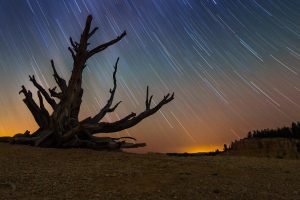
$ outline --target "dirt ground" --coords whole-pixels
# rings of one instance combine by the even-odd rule
[[[180,199],[184,200],[193,199],[199,200],[204,199],[300,199],[300,160],[291,160],[264,158],[234,157],[230,156],[202,157],[171,157],[161,154],[136,154],[117,152],[100,152],[82,149],[68,149],[64,150],[35,148],[27,146],[0,144],[0,199],[28,199],[32,200],[61,199],[155,199]]]

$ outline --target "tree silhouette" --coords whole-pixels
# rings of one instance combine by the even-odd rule
[[[224,144],[223,149],[224,152],[228,150],[227,144]]]
[[[270,129],[256,130],[248,133],[247,138],[285,138],[296,139],[300,139],[300,123],[298,122],[292,122],[292,123],[291,127],[283,127],[275,129]]]
[[[27,131],[23,134],[17,134],[8,140],[12,143],[27,144],[44,147],[83,147],[99,149],[110,149],[129,148],[145,146],[145,143],[128,143],[124,141],[127,139],[136,139],[131,137],[114,138],[106,137],[97,137],[93,134],[102,133],[111,133],[121,131],[136,125],[144,119],[157,112],[160,108],[174,99],[174,93],[165,95],[162,100],[153,107],[151,106],[153,95],[149,96],[149,90],[148,85],[146,91],[145,110],[138,115],[132,112],[120,120],[113,122],[101,122],[105,115],[115,111],[121,101],[113,105],[114,96],[117,86],[116,76],[119,58],[117,60],[114,66],[113,79],[113,88],[109,90],[110,96],[106,104],[95,116],[79,121],[78,116],[81,105],[83,92],[82,85],[82,74],[86,66],[86,61],[93,56],[120,41],[126,35],[125,31],[115,39],[88,50],[90,44],[89,40],[96,32],[98,27],[91,30],[91,23],[93,18],[90,14],[86,20],[85,27],[81,35],[79,42],[74,41],[70,36],[70,41],[71,47],[68,48],[71,54],[73,61],[73,68],[71,76],[68,83],[57,73],[53,59],[51,65],[54,73],[53,76],[57,84],[60,91],[56,91],[57,87],[50,88],[48,92],[37,82],[34,75],[28,77],[29,79],[37,89],[37,94],[39,101],[39,105],[34,101],[31,91],[22,86],[20,93],[25,94],[24,102],[32,114],[39,127],[37,131],[31,134]],[[44,99],[52,108],[54,111],[50,114],[44,105]]]

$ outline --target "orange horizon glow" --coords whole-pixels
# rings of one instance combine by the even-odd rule
[[[217,150],[217,149],[221,151],[223,149],[223,145],[209,145],[207,146],[195,146],[187,147],[186,149],[182,149],[181,153],[182,152],[191,153],[208,152],[213,152]]]

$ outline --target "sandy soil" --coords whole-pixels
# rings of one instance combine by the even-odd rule
[[[290,160],[263,158],[253,158],[224,156],[212,157],[171,157],[161,154],[149,154],[141,155],[118,152],[102,152],[80,149],[69,149],[65,150],[36,148],[27,146],[0,144],[0,199],[73,199],[145,199],[207,199],[300,199],[300,160]]]

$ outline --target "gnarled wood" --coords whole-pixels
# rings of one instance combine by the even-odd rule
[[[150,109],[150,103],[151,103],[150,99],[146,99],[146,107],[145,111],[144,111],[138,115],[134,113],[132,113],[121,119],[115,122],[110,123],[108,122],[102,122],[95,124],[84,124],[83,126],[87,129],[93,134],[100,133],[109,133],[121,131],[129,128],[137,124],[143,120],[144,119],[152,115],[158,111],[162,106],[168,103],[174,99],[174,92],[172,95],[168,94],[154,107]],[[148,96],[148,91],[147,93],[147,98]]]
[[[34,75],[30,76],[29,74],[29,78],[30,80],[33,84],[42,94],[45,98],[47,102],[51,105],[54,110],[56,106],[56,104],[55,100],[51,98],[45,89],[38,83],[37,82]]]
[[[59,76],[56,70],[56,68],[54,64],[54,62],[55,61],[51,60],[51,65],[54,73],[53,76],[56,82],[60,88],[62,92],[65,92],[67,88],[67,85],[65,80]]]
[[[117,80],[116,76],[119,58],[117,60],[114,66],[113,77],[113,88],[109,90],[110,96],[105,105],[95,116],[79,121],[78,117],[81,105],[83,92],[82,85],[82,74],[86,66],[86,62],[89,58],[115,44],[125,37],[126,31],[110,41],[97,46],[88,51],[89,40],[97,31],[98,27],[91,29],[92,16],[90,14],[86,20],[85,27],[81,35],[79,43],[70,38],[71,47],[68,48],[71,54],[73,61],[73,67],[70,79],[67,84],[66,80],[60,77],[56,70],[53,60],[51,60],[51,64],[55,81],[61,91],[56,91],[57,87],[48,89],[49,93],[36,81],[35,76],[29,76],[30,80],[37,89],[39,105],[32,99],[32,93],[23,86],[19,93],[23,93],[25,97],[23,100],[35,119],[40,128],[35,132],[31,134],[27,131],[22,134],[17,134],[13,137],[9,138],[1,138],[0,141],[21,144],[26,144],[44,147],[55,147],[68,148],[79,147],[90,148],[100,150],[115,150],[123,148],[133,148],[142,147],[146,145],[145,143],[131,143],[125,141],[127,140],[135,140],[135,138],[130,137],[112,138],[95,136],[96,133],[109,133],[121,131],[131,127],[157,112],[161,107],[174,99],[174,92],[172,95],[168,94],[157,104],[151,108],[153,95],[149,96],[149,88],[147,85],[146,93],[145,110],[137,115],[133,112],[121,119],[112,123],[105,122],[101,122],[105,115],[116,110],[121,101],[113,105],[115,94],[117,87]],[[44,103],[44,98],[54,111],[50,115]],[[56,97],[56,101],[51,97]]]

